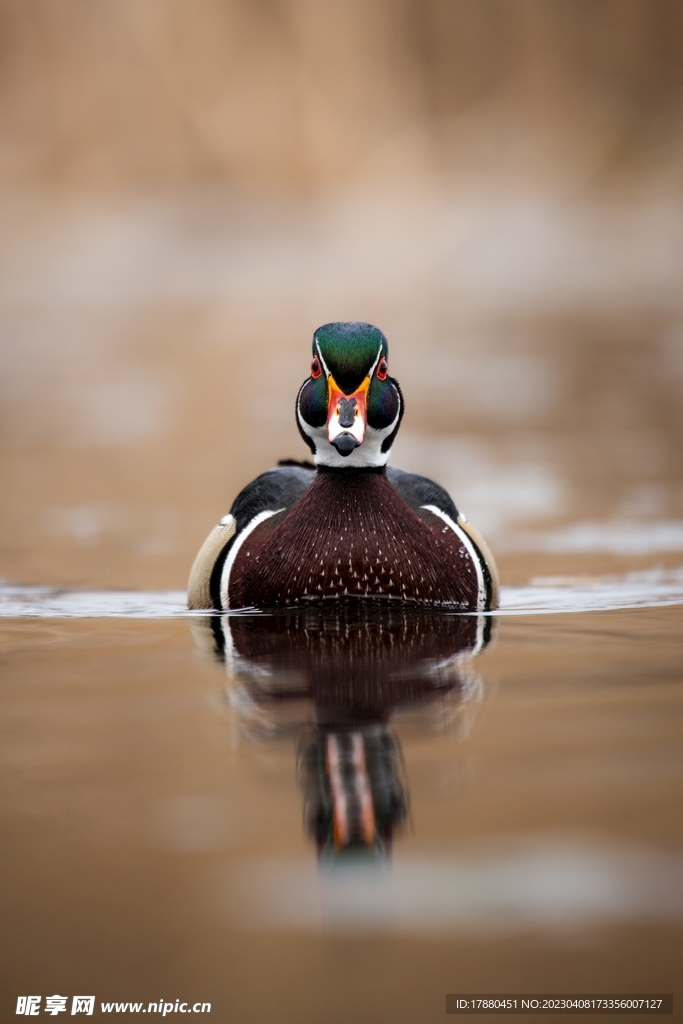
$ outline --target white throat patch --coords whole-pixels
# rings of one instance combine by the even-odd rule
[[[367,425],[363,442],[346,457],[341,456],[329,442],[327,426],[315,428],[306,423],[297,406],[297,417],[302,430],[313,442],[315,446],[314,461],[316,465],[334,468],[367,468],[384,466],[388,461],[391,449],[382,453],[382,445],[395,429],[399,421],[400,409],[392,423],[380,431]]]

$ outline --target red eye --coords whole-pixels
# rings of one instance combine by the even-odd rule
[[[321,372],[321,368],[320,363],[317,357],[314,357],[312,361],[311,368],[311,375],[315,380],[320,376]]]
[[[387,376],[388,371],[388,367],[386,359],[382,358],[379,363],[377,370],[377,377],[381,380],[385,380]]]

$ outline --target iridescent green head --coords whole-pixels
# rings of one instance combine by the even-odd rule
[[[377,467],[386,464],[403,412],[403,400],[398,382],[388,375],[388,343],[383,333],[369,323],[337,322],[321,326],[313,336],[313,356],[310,376],[301,387],[297,399],[297,421],[301,434],[313,453],[316,464],[339,468]]]

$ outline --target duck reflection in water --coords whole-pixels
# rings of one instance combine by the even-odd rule
[[[304,824],[322,859],[336,861],[358,855],[389,857],[393,838],[408,817],[408,794],[399,740],[388,727],[393,716],[448,710],[458,717],[479,693],[481,685],[471,666],[472,659],[489,643],[493,619],[487,615],[443,613],[432,609],[357,602],[329,607],[307,606],[253,615],[226,615],[197,620],[204,644],[207,639],[228,668],[228,697],[248,729],[260,739],[290,735],[297,740],[297,777],[304,801]]]

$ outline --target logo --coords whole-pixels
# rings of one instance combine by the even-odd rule
[[[73,997],[71,1014],[84,1013],[91,1016],[93,1013],[95,1001],[95,996],[75,996]]]

